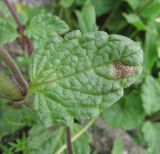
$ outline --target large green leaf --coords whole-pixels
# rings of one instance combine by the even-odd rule
[[[157,80],[150,76],[146,78],[146,80],[142,86],[142,91],[141,95],[143,103],[143,108],[144,106],[145,111],[147,114],[151,114],[160,110],[160,84]]]
[[[108,107],[119,99],[123,94],[123,88],[130,86],[138,77],[142,70],[143,52],[138,44],[126,37],[118,35],[108,35],[107,33],[100,31],[83,34],[78,31],[74,31],[65,35],[64,39],[60,37],[55,37],[54,40],[43,48],[36,50],[33,54],[30,62],[29,71],[31,83],[30,82],[29,93],[34,95],[34,110],[37,114],[42,122],[47,126],[57,123],[70,125],[73,121],[73,119],[89,118],[96,117],[103,109]]]
[[[66,129],[63,127],[56,130],[52,129],[50,130],[39,126],[35,126],[30,130],[29,134],[28,143],[29,150],[30,148],[31,150],[30,154],[59,154],[58,152],[61,147],[65,144],[66,144]],[[90,152],[89,144],[90,140],[90,137],[88,133],[84,133],[83,135],[79,137],[76,141],[73,142],[73,153],[78,154],[89,154]],[[71,128],[72,137],[73,137],[78,133],[79,133],[82,128],[81,126],[77,125],[73,125]],[[60,154],[67,154],[66,148],[63,153]]]
[[[87,1],[84,6],[81,12],[80,11],[76,11],[76,13],[78,20],[78,24],[79,28],[83,33],[88,32],[93,32],[97,30],[98,29],[96,23],[96,16],[94,6],[89,2],[91,1]]]
[[[119,102],[115,104],[106,110],[106,111],[102,113],[102,117],[106,122],[107,123],[111,126],[117,128],[121,128],[129,130],[135,128],[143,122],[144,116],[144,111],[143,111],[141,99],[139,93],[134,91],[135,92],[130,93],[129,95],[125,96],[119,100]]]
[[[160,145],[159,147],[160,139],[160,135],[159,130],[160,132],[160,123],[155,123],[147,122],[145,123],[144,123],[142,131],[143,131],[144,135],[144,137],[148,145],[148,153],[151,154],[159,154],[160,150]]]

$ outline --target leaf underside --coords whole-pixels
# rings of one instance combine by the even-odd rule
[[[33,53],[30,63],[29,73],[31,82],[29,90],[30,94],[34,95],[34,110],[43,124],[48,127],[53,124],[61,124],[70,125],[73,121],[73,119],[86,119],[96,117],[103,109],[108,107],[119,99],[123,94],[123,88],[130,86],[138,77],[142,70],[143,53],[139,45],[124,36],[116,35],[108,35],[107,33],[100,31],[83,34],[77,30],[67,34],[62,38],[58,36],[43,48],[39,49]]]

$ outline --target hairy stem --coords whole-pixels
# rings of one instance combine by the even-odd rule
[[[73,154],[72,148],[71,137],[71,132],[69,127],[66,127],[66,134],[67,144],[67,148],[68,154]]]
[[[23,39],[22,44],[22,46],[25,46],[26,44],[27,48],[28,54],[31,55],[33,50],[33,47],[31,42],[28,37],[27,38],[24,34],[24,27],[21,23],[15,12],[15,11],[11,5],[8,1],[9,0],[3,0],[6,5],[8,8],[8,9],[10,12],[12,16],[15,21],[15,22],[17,25],[19,32]]]
[[[13,74],[16,80],[21,88],[21,92],[23,96],[24,95],[27,93],[28,89],[28,85],[26,81],[23,77],[19,69],[14,61],[7,51],[2,47],[0,47],[0,57],[3,61],[4,59],[5,64],[9,67]]]
[[[95,122],[95,119],[94,119],[90,121],[81,131],[76,134],[71,138],[71,142],[73,142],[77,140],[82,134],[83,136],[83,132],[84,134],[90,126]],[[61,148],[54,154],[62,154],[62,153],[67,147],[67,145],[65,144],[61,146]]]

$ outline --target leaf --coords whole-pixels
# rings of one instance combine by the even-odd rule
[[[130,5],[133,10],[135,10],[139,7],[140,1],[138,0],[123,0],[125,1]]]
[[[96,16],[101,16],[107,13],[113,9],[117,4],[119,1],[120,0],[90,0],[92,4],[95,8],[96,14]],[[89,0],[77,0],[74,2],[78,5],[84,6],[83,5]]]
[[[156,16],[157,17],[159,15],[160,5],[160,1],[158,0],[151,1],[147,1],[147,2],[144,0],[142,4],[140,5],[142,6],[146,6],[142,8],[141,11],[140,15],[144,18],[148,20],[145,20],[149,22],[147,23],[153,22]]]
[[[93,32],[97,30],[98,29],[96,23],[96,16],[94,6],[89,2],[91,1],[86,1],[86,2],[81,12],[80,11],[76,11],[76,15],[78,19],[78,24],[79,28],[83,33],[88,32]]]
[[[38,40],[43,39],[43,40],[48,38],[49,39],[55,35],[56,34],[63,34],[70,30],[68,26],[63,20],[59,19],[59,17],[51,15],[52,14],[40,14],[36,16],[32,18],[32,19],[29,23],[29,24],[26,28],[25,34],[29,37],[33,39]]]
[[[0,36],[4,36],[2,37],[0,37],[0,45],[1,45],[12,42],[13,41],[18,37],[18,33],[15,27],[8,22],[2,22],[4,23],[0,23]]]
[[[4,99],[2,104],[0,99],[0,137],[4,135],[5,134],[13,133],[13,132],[21,127],[23,127],[32,123],[33,121],[33,116],[32,112],[29,108],[23,107],[22,109],[18,109],[15,111],[16,110],[8,106],[4,103]]]
[[[159,105],[160,99],[160,84],[157,80],[150,76],[148,76],[145,81],[143,85],[142,86],[142,90],[141,95],[143,103],[143,107],[144,107],[146,113],[150,115],[151,114],[160,110],[160,103]]]
[[[76,0],[61,0],[60,3],[63,7],[67,8],[71,6],[74,2]]]
[[[120,138],[116,138],[116,140],[115,140],[113,145],[112,154],[123,154],[123,144],[121,139]]]
[[[125,37],[118,35],[107,35],[107,33],[101,31],[83,34],[78,31],[74,31],[65,35],[64,39],[60,37],[54,37],[54,40],[43,48],[36,50],[33,54],[31,59],[29,68],[30,80],[31,81],[29,90],[34,96],[34,110],[43,124],[48,127],[54,123],[65,124],[70,125],[73,121],[73,119],[79,119],[96,117],[103,109],[108,107],[119,99],[123,94],[123,88],[127,87],[133,83],[139,76],[142,70],[143,53],[139,45],[133,41]]]
[[[128,23],[132,24],[137,30],[145,30],[145,25],[144,24],[138,15],[132,13],[130,14],[123,13],[125,14],[123,14],[126,19]]]
[[[28,144],[29,149],[33,150],[29,153],[32,154],[45,154],[43,153],[50,154],[57,154],[57,152],[65,143],[66,145],[66,129],[63,127],[60,128],[56,130],[52,129],[51,130],[38,126],[34,126],[30,131],[29,133]],[[90,137],[88,133],[84,133],[84,134],[77,139],[77,140],[72,143],[73,149],[73,153],[78,154],[89,154],[90,152],[89,144],[90,140]],[[71,128],[72,137],[76,135],[82,128],[81,126],[74,124]],[[67,152],[65,149],[63,153],[60,154],[67,154]]]
[[[149,74],[153,66],[157,60],[158,56],[157,55],[157,47],[159,40],[158,42],[159,38],[159,35],[156,30],[155,27],[155,25],[154,24],[150,24],[148,27],[149,29],[145,35],[145,39],[144,54],[144,68],[145,72],[147,72]]]
[[[110,16],[110,17],[107,22],[106,28],[110,31],[115,33],[119,33],[119,31],[121,31],[126,25],[127,24],[126,21],[123,16],[121,12],[123,11],[118,9],[116,12],[116,15],[114,15]]]
[[[138,126],[143,122],[144,116],[144,111],[143,111],[141,99],[139,93],[135,91],[133,91],[128,95],[121,98],[118,103],[115,104],[103,112],[102,111],[102,115],[101,115],[104,121],[112,127],[118,128],[122,128],[128,130],[130,130],[137,127]]]
[[[12,101],[16,101],[17,99],[20,100],[22,99],[21,93],[19,87],[14,83],[7,77],[6,77],[4,73],[0,72],[0,84],[1,82],[0,87],[0,98],[5,98]],[[0,56],[1,58],[1,54]]]
[[[145,122],[143,125],[143,129],[142,129],[144,136],[145,139],[148,145],[148,153],[153,154],[159,154],[160,148],[159,144],[160,142],[160,134],[159,132],[160,128],[160,124],[158,121],[157,123]]]
[[[91,0],[91,1],[94,6],[96,11],[96,15],[99,16],[103,15],[107,13],[112,10],[114,6],[116,6],[119,0]]]
[[[10,11],[9,13],[8,9],[2,1],[0,1],[0,36],[4,36],[2,37],[0,37],[0,45],[5,45],[3,44],[9,43],[15,40],[18,36],[17,28],[16,27],[15,22],[14,22],[12,17],[11,16]]]
[[[4,14],[5,18],[11,17],[10,16],[10,12],[9,12],[7,7],[6,6],[3,1],[0,1],[0,13],[1,15],[0,17],[1,19]]]

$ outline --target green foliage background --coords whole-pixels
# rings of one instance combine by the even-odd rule
[[[123,97],[116,103],[101,113],[100,117],[111,127],[116,128],[121,128],[127,131],[134,131],[133,141],[144,147],[149,154],[159,154],[160,131],[160,50],[160,23],[156,22],[160,16],[160,0],[89,0],[58,0],[47,6],[35,8],[29,8],[16,2],[15,6],[18,15],[25,27],[25,33],[32,41],[36,50],[42,47],[54,36],[60,34],[62,35],[70,30],[80,29],[82,33],[100,30],[106,31],[109,34],[118,34],[126,36],[132,39],[142,46],[144,53],[143,73],[137,82],[133,84],[130,88],[126,89]],[[47,135],[48,132],[43,131],[44,135],[39,136],[38,133],[42,131],[43,128],[34,128],[35,120],[30,109],[24,108],[15,112],[10,107],[6,107],[5,103],[0,103],[0,133],[1,139],[7,134],[13,135],[15,131],[25,126],[29,126],[32,127],[29,133],[29,137],[24,137],[20,140],[15,141],[10,140],[16,144],[10,144],[7,146],[1,143],[1,148],[4,154],[10,154],[14,151],[20,151],[24,153],[34,153],[34,149],[39,148],[46,148],[45,153],[49,154],[50,150],[46,147],[54,147],[56,141],[53,142],[49,135]],[[19,37],[15,24],[3,2],[0,2],[0,10],[5,14],[6,18],[0,17],[0,37],[0,44],[10,43],[18,37]],[[90,153],[89,146],[85,146],[92,140],[88,134],[79,139],[83,142],[75,142],[74,147],[74,152],[78,154],[85,154]],[[19,66],[27,77],[27,69],[25,69],[28,63],[28,58],[25,54],[21,56],[15,56],[16,61]],[[114,143],[112,154],[118,154],[122,153],[123,146],[120,140],[118,138]],[[55,140],[61,140],[58,146],[64,143],[63,129],[61,129],[56,132],[52,132],[52,136],[56,135]],[[44,147],[40,146],[43,142],[47,143]],[[75,133],[80,127],[75,126]],[[85,150],[76,152],[80,148]],[[36,142],[37,142],[37,145],[31,144]],[[5,102],[5,100],[0,100],[1,102]],[[36,129],[37,133],[33,133]]]

